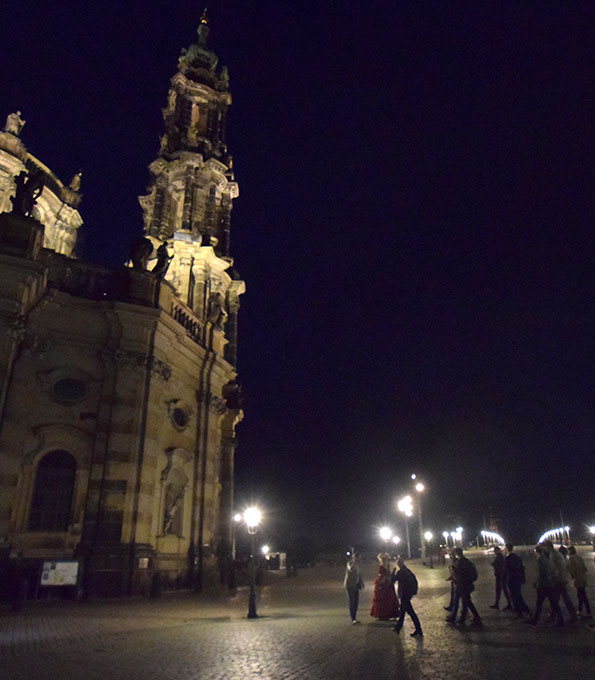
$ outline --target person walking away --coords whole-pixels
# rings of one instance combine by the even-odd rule
[[[378,555],[379,565],[377,575],[374,582],[374,589],[372,606],[370,612],[370,616],[382,620],[387,620],[397,617],[399,612],[399,604],[393,583],[391,578],[390,565],[390,556],[386,553],[382,553]]]
[[[364,584],[360,570],[360,554],[352,550],[352,555],[346,566],[344,581],[344,585],[347,591],[350,617],[354,625],[360,623],[357,619],[357,613],[359,602],[359,591],[364,589]]]
[[[516,553],[514,553],[514,545],[506,542],[505,549],[506,556],[505,561],[504,581],[507,585],[512,603],[512,607],[516,614],[517,618],[522,618],[531,614],[530,610],[522,595],[522,587],[525,582],[525,568],[521,557]]]
[[[566,564],[566,559],[564,555],[555,549],[551,540],[545,540],[543,544],[544,549],[552,563],[555,572],[554,576],[555,596],[558,600],[561,598],[568,612],[570,624],[576,622],[577,618],[576,609],[571,600],[568,591],[571,579]]]
[[[454,576],[462,607],[460,617],[456,623],[460,626],[464,626],[468,609],[473,616],[472,624],[476,626],[481,626],[482,622],[481,618],[474,605],[471,598],[471,594],[474,589],[474,583],[478,576],[476,567],[473,562],[464,556],[462,548],[458,547],[455,550],[457,561],[454,572]]]
[[[568,570],[577,592],[578,606],[578,612],[579,616],[583,616],[582,611],[584,605],[585,611],[584,618],[591,619],[592,617],[590,603],[586,594],[587,578],[587,570],[584,562],[581,556],[577,552],[575,546],[569,546],[568,550],[569,554],[568,564]]]
[[[419,619],[412,605],[411,599],[418,593],[418,583],[414,574],[406,565],[404,559],[400,558],[397,561],[398,570],[393,578],[398,585],[397,595],[400,600],[400,613],[399,618],[395,627],[393,627],[393,631],[400,633],[404,622],[405,614],[409,614],[415,628],[410,637],[423,637],[423,634]]]
[[[499,603],[502,592],[504,592],[504,595],[507,601],[507,607],[511,609],[511,603],[508,588],[504,583],[505,558],[499,546],[494,546],[494,560],[490,563],[494,571],[495,581],[495,601],[493,605],[489,605],[491,609],[499,609]]]
[[[456,585],[455,576],[455,570],[457,561],[457,557],[454,549],[449,550],[450,561],[448,566],[449,574],[448,578],[446,580],[450,582],[451,587],[450,592],[450,598],[449,605],[443,608],[450,613],[445,620],[450,623],[454,623],[458,612],[459,602],[460,599]]]
[[[560,627],[564,625],[563,617],[558,603],[558,599],[555,594],[555,571],[552,563],[541,544],[534,549],[537,556],[537,577],[534,585],[537,592],[535,608],[533,616],[526,619],[526,623],[536,626],[539,621],[542,609],[543,603],[546,598],[549,600],[552,614],[556,622],[556,626]]]

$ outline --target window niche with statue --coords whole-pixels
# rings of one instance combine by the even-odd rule
[[[189,479],[185,472],[184,468],[193,456],[183,448],[166,449],[167,463],[161,474],[161,519],[160,536],[168,536],[183,537],[184,529],[184,514],[185,496],[188,485]]]

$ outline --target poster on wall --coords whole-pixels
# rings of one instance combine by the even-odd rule
[[[77,584],[79,565],[78,560],[56,560],[54,561],[47,561],[43,563],[40,586],[73,586]]]

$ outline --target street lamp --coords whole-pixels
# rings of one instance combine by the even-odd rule
[[[430,568],[433,568],[432,549],[431,551],[430,543],[433,537],[433,535],[431,531],[425,531],[424,536],[425,540],[428,546],[428,550],[430,559]]]
[[[418,522],[419,526],[420,545],[421,551],[421,555],[422,563],[426,556],[425,546],[424,539],[423,541],[424,535],[422,517],[421,498],[420,494],[424,491],[425,487],[421,482],[415,484],[415,489],[417,493]],[[412,479],[416,479],[416,476],[412,474]]]
[[[249,507],[244,513],[243,517],[250,535],[251,541],[251,554],[250,558],[251,564],[249,602],[249,608],[247,618],[257,618],[256,605],[255,578],[256,580],[255,565],[255,536],[261,517],[261,512],[255,507]]]
[[[386,542],[390,540],[392,536],[392,531],[393,530],[388,527],[384,526],[385,527],[380,528],[379,533],[381,539]]]
[[[405,516],[406,536],[407,540],[408,558],[411,559],[411,553],[409,532],[408,525],[408,518],[412,516],[413,512],[413,507],[412,500],[410,496],[406,496],[398,501],[397,507],[399,511],[403,513]]]

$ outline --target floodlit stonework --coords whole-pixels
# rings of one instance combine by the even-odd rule
[[[43,561],[77,559],[80,563],[80,589],[93,597],[151,592],[151,588],[197,587],[225,579],[231,552],[235,428],[243,416],[240,388],[236,381],[237,321],[239,298],[245,288],[230,257],[230,212],[237,189],[225,143],[225,114],[230,102],[227,73],[207,46],[208,25],[202,17],[197,42],[182,54],[164,112],[165,132],[157,160],[152,163],[150,193],[141,199],[146,237],[132,245],[128,266],[113,270],[75,259],[76,230],[80,227],[80,174],[67,187],[27,152],[21,140],[22,118],[12,113],[0,135],[0,563],[3,569],[28,576],[31,595],[37,589]],[[44,183],[29,214],[12,207],[19,174],[41,168]]]

